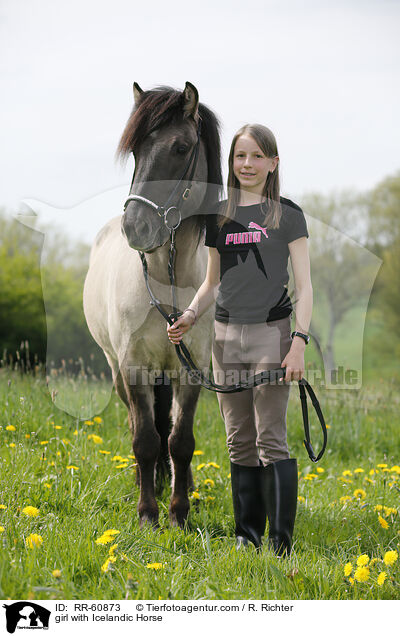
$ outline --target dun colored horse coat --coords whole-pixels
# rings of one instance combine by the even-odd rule
[[[192,484],[190,464],[194,449],[193,420],[200,389],[182,373],[174,347],[168,339],[165,320],[150,303],[143,275],[139,251],[146,253],[151,289],[167,311],[171,312],[171,298],[167,267],[170,235],[162,217],[141,201],[130,200],[122,217],[113,218],[99,233],[92,249],[89,269],[84,286],[84,310],[88,326],[94,338],[103,350],[111,369],[116,390],[128,409],[140,492],[138,507],[140,523],[158,524],[158,508],[155,496],[156,467],[166,461],[172,471],[172,492],[169,511],[171,523],[183,526],[189,510],[188,491]],[[211,111],[199,102],[197,89],[187,82],[183,92],[163,87],[146,92],[134,83],[135,105],[120,142],[119,153],[123,156],[133,152],[135,159],[135,171],[130,193],[148,198],[160,205],[166,201],[182,175],[197,139],[198,121],[201,117],[201,134],[199,152],[190,196],[181,207],[182,221],[176,233],[176,258],[175,271],[179,309],[187,307],[205,277],[207,256],[203,235],[204,217],[218,198],[221,187],[220,148],[217,119]],[[209,310],[184,339],[201,369],[209,366],[212,317]],[[182,194],[187,184],[183,180],[178,189]]]

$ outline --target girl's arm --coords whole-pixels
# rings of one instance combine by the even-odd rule
[[[291,261],[295,282],[296,314],[296,323],[295,330],[307,335],[311,320],[313,300],[313,292],[311,283],[310,268],[310,263],[307,237],[302,237],[289,243],[289,249]],[[282,367],[286,367],[286,372],[285,381],[296,380],[300,380],[304,372],[304,351],[306,344],[300,337],[294,337],[289,351],[282,363]]]
[[[171,325],[167,325],[168,338],[174,344],[178,344],[182,338],[183,334],[188,331],[194,323],[209,307],[215,300],[220,282],[220,256],[216,248],[209,247],[207,270],[205,279],[187,309],[193,311],[185,311],[183,315]]]

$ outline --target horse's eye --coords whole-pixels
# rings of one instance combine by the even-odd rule
[[[182,155],[186,154],[188,150],[188,146],[184,144],[179,144],[181,145],[177,146],[177,153],[181,155]]]

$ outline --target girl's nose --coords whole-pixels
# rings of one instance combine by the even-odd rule
[[[251,164],[251,158],[248,154],[247,156],[246,154],[244,164],[246,166],[250,166]]]

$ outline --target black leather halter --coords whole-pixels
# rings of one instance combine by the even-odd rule
[[[190,195],[194,175],[197,164],[199,152],[201,128],[201,120],[199,119],[197,131],[197,140],[192,152],[185,170],[165,204],[161,206],[146,198],[138,195],[129,195],[124,204],[124,211],[130,201],[141,201],[156,211],[159,216],[164,218],[164,222],[170,233],[170,243],[168,266],[168,271],[171,287],[172,303],[173,311],[169,314],[164,310],[159,300],[154,296],[149,283],[148,268],[145,254],[139,250],[146,285],[150,298],[150,304],[155,307],[171,326],[182,313],[177,309],[175,278],[175,234],[181,222],[180,206]],[[327,430],[323,415],[317,397],[308,382],[303,377],[298,383],[299,387],[305,436],[304,444],[311,461],[316,462],[320,460],[325,451],[327,443]],[[174,347],[182,365],[191,377],[204,388],[215,392],[226,393],[240,392],[264,384],[275,384],[284,379],[286,372],[284,368],[266,370],[254,376],[247,383],[239,383],[228,386],[218,385],[208,378],[195,364],[185,344],[182,341]],[[306,391],[310,397],[320,423],[323,434],[323,447],[316,457],[311,444]],[[192,165],[188,179],[188,184],[184,191],[179,197],[176,205],[171,205],[178,191],[189,170]],[[168,215],[176,210],[178,221],[174,224],[168,225]],[[133,176],[131,188],[134,180]]]

